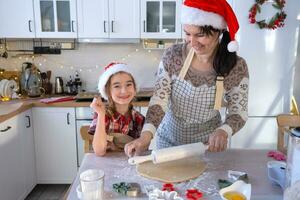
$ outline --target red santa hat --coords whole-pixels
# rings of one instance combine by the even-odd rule
[[[197,25],[201,26],[210,25],[217,29],[224,29],[228,28],[229,33],[230,35],[231,41],[228,45],[227,48],[229,52],[234,52],[238,50],[238,44],[235,40],[235,35],[239,29],[239,25],[236,17],[230,5],[224,0],[185,0],[182,7],[181,16],[181,20],[182,24],[186,24]]]
[[[110,77],[115,74],[119,72],[124,72],[130,74],[134,80],[136,88],[136,92],[138,89],[137,82],[133,73],[128,65],[124,63],[119,63],[113,62],[111,63],[105,67],[103,74],[100,76],[98,85],[98,89],[101,95],[104,99],[108,100],[108,94],[106,94],[105,87],[106,84]]]

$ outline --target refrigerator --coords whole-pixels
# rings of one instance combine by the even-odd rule
[[[249,72],[249,91],[248,120],[243,128],[231,138],[231,148],[249,148],[272,149],[276,149],[277,145],[277,128],[276,115],[284,113],[289,113],[292,94],[293,82],[293,77],[296,61],[300,19],[300,1],[296,0],[286,1],[284,9],[287,15],[284,27],[274,30],[260,29],[254,24],[250,24],[248,18],[249,10],[255,2],[254,0],[232,0],[228,1],[232,6],[239,20],[240,28],[236,36],[239,43],[239,48],[238,55],[242,56],[247,61]],[[261,14],[257,14],[257,19],[264,19],[272,17],[277,11],[272,7],[272,1],[268,1],[263,5]]]

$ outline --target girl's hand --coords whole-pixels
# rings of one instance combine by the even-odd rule
[[[94,97],[94,98],[91,104],[90,105],[91,108],[99,115],[100,115],[104,116],[105,114],[105,106],[101,99],[101,97]]]
[[[221,129],[217,129],[214,133],[209,136],[209,146],[208,150],[212,152],[218,152],[226,150],[228,141],[228,135],[225,131]]]
[[[126,144],[124,148],[125,154],[129,157],[140,155],[143,152],[147,150],[150,144],[152,137],[152,133],[147,131],[148,132],[143,132],[139,138],[130,142]]]

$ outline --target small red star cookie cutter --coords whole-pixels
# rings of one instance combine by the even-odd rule
[[[200,191],[196,189],[188,189],[186,192],[186,198],[189,200],[198,200],[202,198],[203,197],[203,193]]]
[[[168,183],[167,183],[163,184],[163,186],[162,191],[166,191],[170,192],[171,191],[175,191],[175,189],[173,185],[174,184]]]

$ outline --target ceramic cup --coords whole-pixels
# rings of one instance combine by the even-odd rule
[[[104,171],[97,169],[88,169],[80,174],[80,183],[82,191],[82,199],[85,200],[103,200],[104,184]]]

